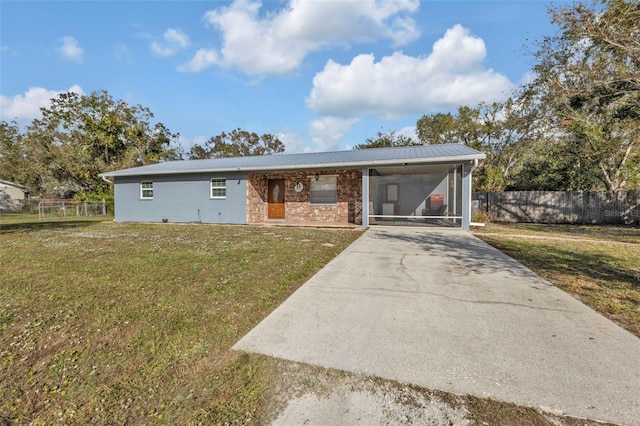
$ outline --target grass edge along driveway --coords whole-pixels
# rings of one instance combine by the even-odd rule
[[[557,287],[572,295],[640,338],[640,227],[527,224],[499,224],[491,223],[487,227],[474,229],[474,235],[512,257]]]

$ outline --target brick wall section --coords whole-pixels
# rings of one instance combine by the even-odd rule
[[[310,205],[310,186],[309,182],[315,175],[316,171],[261,173],[249,173],[247,189],[247,220],[249,224],[263,223],[267,221],[267,187],[269,179],[285,179],[285,222],[298,223],[324,222],[337,223],[349,223],[362,224],[362,174],[361,170],[317,171],[319,175],[337,175],[337,205]],[[304,189],[300,192],[296,192],[294,188],[296,182],[301,182]]]

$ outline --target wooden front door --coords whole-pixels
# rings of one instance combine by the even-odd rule
[[[282,179],[268,180],[268,219],[285,219],[285,196],[285,181]]]

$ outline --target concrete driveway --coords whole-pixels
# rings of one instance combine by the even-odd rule
[[[391,227],[374,227],[319,272],[234,346],[235,349],[354,372],[368,374],[450,392],[480,396],[541,408],[553,412],[624,424],[640,424],[640,339],[628,332],[542,279],[515,261],[464,231],[456,230]]]

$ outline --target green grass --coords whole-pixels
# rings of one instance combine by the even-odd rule
[[[62,421],[78,424],[166,423],[170,424],[221,423],[228,421],[251,421],[261,417],[274,367],[265,358],[234,353],[229,348],[327,262],[361,234],[356,231],[233,226],[123,224],[85,220],[48,222],[10,220],[3,214],[0,230],[0,262],[3,266],[0,281],[0,415],[18,423],[49,424]]]
[[[404,384],[257,355],[230,351],[232,345],[274,309],[313,274],[360,235],[360,231],[233,226],[157,224],[121,224],[100,218],[40,221],[33,215],[1,214],[0,227],[0,424],[8,420],[17,424],[265,424],[284,408],[289,398],[311,392],[321,396],[342,383],[359,390],[373,383],[411,400]],[[600,272],[602,280],[613,279],[627,296],[635,297],[632,307],[638,307],[637,293],[630,293],[624,283],[639,269],[636,251],[614,250],[606,255],[591,251],[583,255],[584,242],[568,248],[555,241],[546,248],[534,244],[551,242],[487,236],[515,256],[563,274]],[[595,424],[487,399],[456,395],[409,386],[427,397],[466,407],[470,419],[477,424]],[[544,265],[545,252],[553,254],[551,265]],[[529,229],[530,234],[550,235],[544,230]],[[597,269],[605,259],[611,267]],[[588,250],[603,250],[598,243]]]
[[[634,334],[640,337],[640,228],[603,226],[546,225],[537,224],[490,224],[488,227],[475,231],[475,235],[519,261],[558,287],[577,297],[589,306],[618,323]]]

